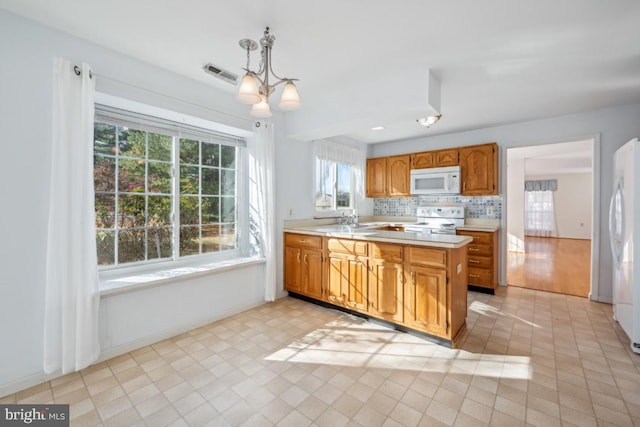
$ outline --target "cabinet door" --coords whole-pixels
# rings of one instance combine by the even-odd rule
[[[388,195],[393,197],[396,196],[410,196],[410,155],[404,155],[402,156],[395,156],[387,158],[387,171],[388,191]]]
[[[323,293],[322,278],[323,280],[322,267],[323,264],[322,259],[322,252],[315,250],[305,250],[302,257],[303,267],[303,272],[302,289],[303,293],[313,298],[322,299]]]
[[[431,152],[426,152],[416,153],[411,156],[411,168],[414,169],[431,168],[435,166],[434,155],[434,151],[429,151]]]
[[[405,322],[410,326],[441,337],[447,337],[447,299],[446,270],[410,265],[410,276],[408,283],[405,287]]]
[[[459,148],[459,153],[462,181],[462,195],[494,195],[498,194],[498,185],[497,180],[498,162],[497,143]]]
[[[440,150],[435,152],[435,166],[439,167],[456,166],[459,164],[459,154],[458,149],[448,149],[446,150]]]
[[[403,322],[404,318],[403,314],[403,264],[390,262],[382,260],[371,260],[371,272],[369,282],[369,304],[370,312],[374,315],[389,321]]]
[[[285,289],[294,292],[299,292],[302,290],[301,281],[302,264],[301,263],[301,249],[296,247],[286,246],[285,249],[285,258],[284,262],[285,268]]]
[[[331,253],[329,256],[329,268],[327,290],[327,300],[332,303],[342,305],[351,309],[366,312],[368,304],[367,301],[367,286],[368,282],[367,273],[367,263],[352,255],[348,255]]]
[[[387,185],[386,180],[387,173],[386,166],[386,158],[375,158],[373,159],[367,159],[366,184],[366,189],[367,197],[385,197],[387,193],[386,189]]]

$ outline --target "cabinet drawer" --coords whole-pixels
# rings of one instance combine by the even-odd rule
[[[468,255],[468,266],[471,267],[482,268],[486,268],[490,269],[493,265],[493,261],[492,257],[484,256]]]
[[[429,248],[415,247],[409,247],[409,260],[411,264],[416,264],[432,266],[439,267],[446,267],[446,250]]]
[[[492,270],[490,269],[468,267],[468,284],[489,287],[493,287],[492,278]]]
[[[371,256],[375,258],[385,260],[387,261],[402,262],[403,258],[403,247],[398,245],[377,243],[372,243],[371,245],[370,252]]]
[[[468,257],[477,256],[481,256],[492,257],[493,253],[493,251],[491,247],[486,245],[470,243],[468,247]]]
[[[493,237],[493,233],[486,232],[464,231],[457,230],[457,234],[460,235],[469,236],[473,238],[472,244],[477,244],[492,245]]]
[[[285,236],[285,245],[302,247],[309,248],[322,249],[322,236],[317,236],[298,234],[287,233]]]
[[[330,252],[335,252],[356,255],[367,256],[368,252],[368,246],[367,242],[361,241],[357,241],[344,239],[340,239],[330,238],[328,241],[328,248]]]

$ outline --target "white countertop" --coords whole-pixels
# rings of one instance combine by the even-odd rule
[[[470,231],[490,232],[494,232],[498,230],[499,226],[498,225],[476,224],[464,224],[466,225],[456,227],[457,230]]]
[[[289,232],[330,237],[347,238],[352,239],[416,245],[449,248],[457,248],[462,247],[470,243],[473,239],[467,236],[439,234],[406,232],[376,230],[375,227],[392,224],[386,221],[382,223],[368,223],[355,227],[347,225],[339,225],[335,224],[299,227],[288,227],[284,228],[284,232]],[[402,224],[400,221],[396,224]]]

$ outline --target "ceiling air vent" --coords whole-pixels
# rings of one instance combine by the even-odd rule
[[[210,63],[204,66],[204,71],[218,78],[231,84],[236,85],[238,77],[238,75],[232,73]]]

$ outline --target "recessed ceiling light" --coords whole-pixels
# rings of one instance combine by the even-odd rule
[[[384,130],[385,129],[384,126],[375,126],[377,127],[372,127],[371,130],[376,131]]]

